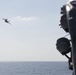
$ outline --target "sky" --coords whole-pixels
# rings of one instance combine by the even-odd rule
[[[57,0],[59,1],[53,0],[0,0],[0,61],[67,61],[67,58],[59,53],[56,48],[56,43],[57,39],[66,35],[66,32],[62,29],[59,27],[60,19],[61,13],[60,15],[60,10],[63,5],[66,4],[67,1],[65,0]],[[2,18],[8,18],[6,19],[10,20],[11,25],[8,24],[3,21]]]

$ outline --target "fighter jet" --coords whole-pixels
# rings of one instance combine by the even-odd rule
[[[3,17],[3,19],[6,23],[11,24],[9,20],[8,22],[8,19],[4,19]]]

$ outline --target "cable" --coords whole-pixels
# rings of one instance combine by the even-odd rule
[[[66,37],[70,34],[68,34],[63,37]]]

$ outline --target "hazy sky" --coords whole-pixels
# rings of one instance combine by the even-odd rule
[[[56,41],[57,39],[66,35],[66,32],[58,26],[60,21],[60,8],[68,1],[64,0],[60,0],[56,1],[57,0],[0,0],[0,61],[66,61],[67,59],[63,56],[56,50],[56,45],[55,47]],[[1,19],[3,18],[8,18],[10,21],[12,25],[7,24]]]

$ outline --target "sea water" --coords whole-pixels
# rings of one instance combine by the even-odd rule
[[[66,62],[0,62],[0,75],[72,75],[72,70],[71,72],[68,68],[68,63]]]

